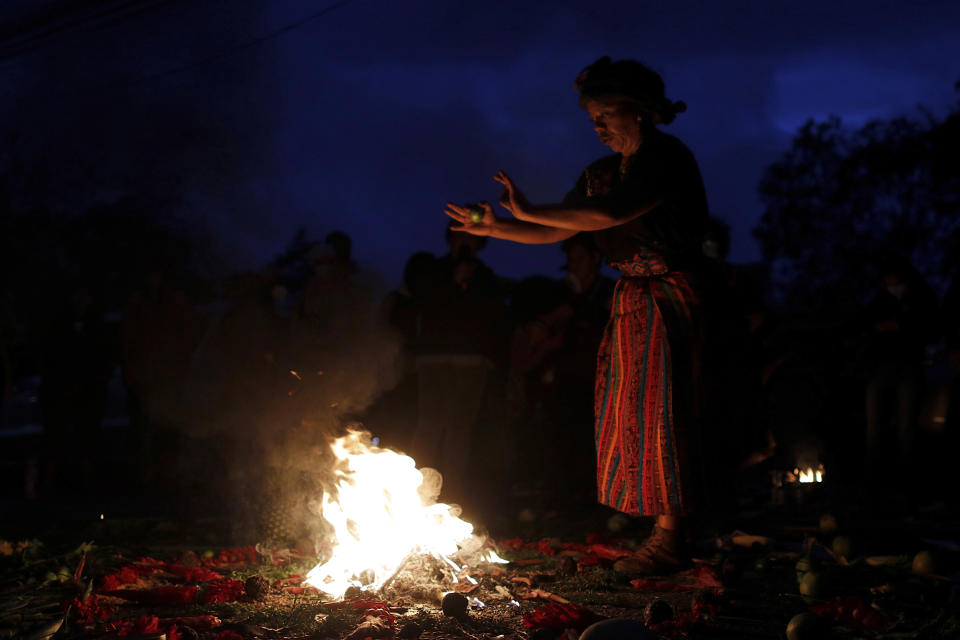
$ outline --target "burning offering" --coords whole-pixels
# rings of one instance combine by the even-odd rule
[[[449,581],[456,584],[465,569],[453,557],[469,554],[473,562],[505,562],[491,550],[482,550],[483,541],[473,536],[473,525],[459,518],[459,508],[436,502],[442,482],[441,474],[431,469],[417,469],[413,458],[372,445],[369,432],[352,431],[331,443],[335,457],[336,493],[323,496],[322,516],[333,529],[335,539],[328,559],[311,570],[305,582],[334,598],[341,599],[349,587],[355,587],[367,591],[378,591],[414,557],[425,555],[434,557],[449,573]]]

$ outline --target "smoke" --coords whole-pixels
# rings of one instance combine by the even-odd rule
[[[147,407],[153,420],[179,436],[176,477],[198,476],[198,493],[206,503],[222,504],[243,537],[290,542],[317,533],[321,526],[315,506],[333,481],[330,441],[344,432],[383,391],[395,385],[400,372],[400,338],[377,318],[385,290],[379,276],[346,264],[312,274],[300,289],[291,289],[274,272],[241,275],[226,284],[222,306],[211,318],[182,378],[171,386],[155,385],[146,396],[156,399]]]
[[[272,40],[251,48],[245,45],[263,34],[271,3],[214,1],[209,3],[162,3],[150,10],[109,21],[79,21],[62,37],[50,38],[0,62],[3,126],[0,130],[0,176],[8,208],[17,213],[40,211],[62,220],[128,197],[145,204],[160,224],[207,228],[211,242],[203,249],[235,264],[215,266],[220,274],[277,240],[272,234],[286,235],[285,207],[264,183],[271,170],[278,118],[276,60]],[[263,524],[276,510],[291,530],[303,529],[304,505],[319,496],[330,466],[328,441],[354,420],[397,376],[399,341],[376,320],[385,287],[378,277],[354,265],[325,263],[308,275],[269,270],[230,277],[201,310],[169,295],[143,294],[136,327],[125,313],[124,371],[135,401],[132,433],[142,474],[154,489],[187,514],[225,510],[257,535],[268,535]],[[177,268],[175,255],[163,254],[156,267],[168,275]],[[44,10],[37,8],[35,17],[42,23]],[[130,237],[131,244],[150,240]]]

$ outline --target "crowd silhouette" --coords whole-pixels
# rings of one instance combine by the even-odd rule
[[[613,285],[588,234],[574,235],[557,250],[563,277],[504,278],[482,259],[485,240],[447,228],[448,253],[412,252],[398,288],[387,293],[380,278],[353,258],[350,237],[338,231],[315,243],[300,236],[294,247],[261,272],[238,274],[191,290],[162,266],[145,270],[118,313],[111,313],[89,282],[75,281],[56,292],[59,305],[29,337],[7,295],[0,316],[5,429],[17,426],[11,402],[36,373],[43,431],[27,448],[7,449],[16,460],[16,488],[7,492],[8,501],[116,499],[152,512],[185,515],[225,512],[262,538],[295,539],[324,487],[325,442],[348,424],[361,423],[386,445],[410,454],[420,466],[436,467],[445,477],[441,498],[491,522],[533,512],[542,517],[595,508],[593,393],[596,352],[609,314]],[[894,253],[880,251],[865,267],[875,274],[876,289],[863,292],[860,313],[825,326],[807,325],[772,309],[765,300],[763,265],[731,265],[727,260],[730,242],[727,224],[714,218],[704,238],[701,273],[707,314],[704,443],[717,508],[769,497],[770,476],[803,464],[823,464],[830,478],[862,491],[864,501],[884,486],[884,507],[950,499],[946,453],[955,445],[960,411],[960,296],[956,277],[941,301],[910,263]],[[105,428],[109,389],[122,383],[126,426]]]

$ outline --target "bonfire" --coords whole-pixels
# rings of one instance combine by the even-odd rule
[[[430,469],[417,469],[412,457],[374,445],[369,433],[352,429],[346,435],[336,439],[331,446],[336,460],[334,489],[323,497],[322,516],[333,530],[334,540],[328,557],[307,574],[306,583],[338,600],[352,587],[364,591],[377,592],[416,556],[431,556],[445,567],[448,581],[454,585],[463,578],[468,563],[490,562],[505,563],[486,543],[485,538],[474,535],[474,526],[459,517],[459,508],[436,501],[443,481],[438,471]]]

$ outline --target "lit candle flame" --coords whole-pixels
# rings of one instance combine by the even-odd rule
[[[798,482],[806,484],[813,483],[823,483],[824,469],[821,463],[817,468],[807,467],[803,469],[797,468],[794,471]]]

